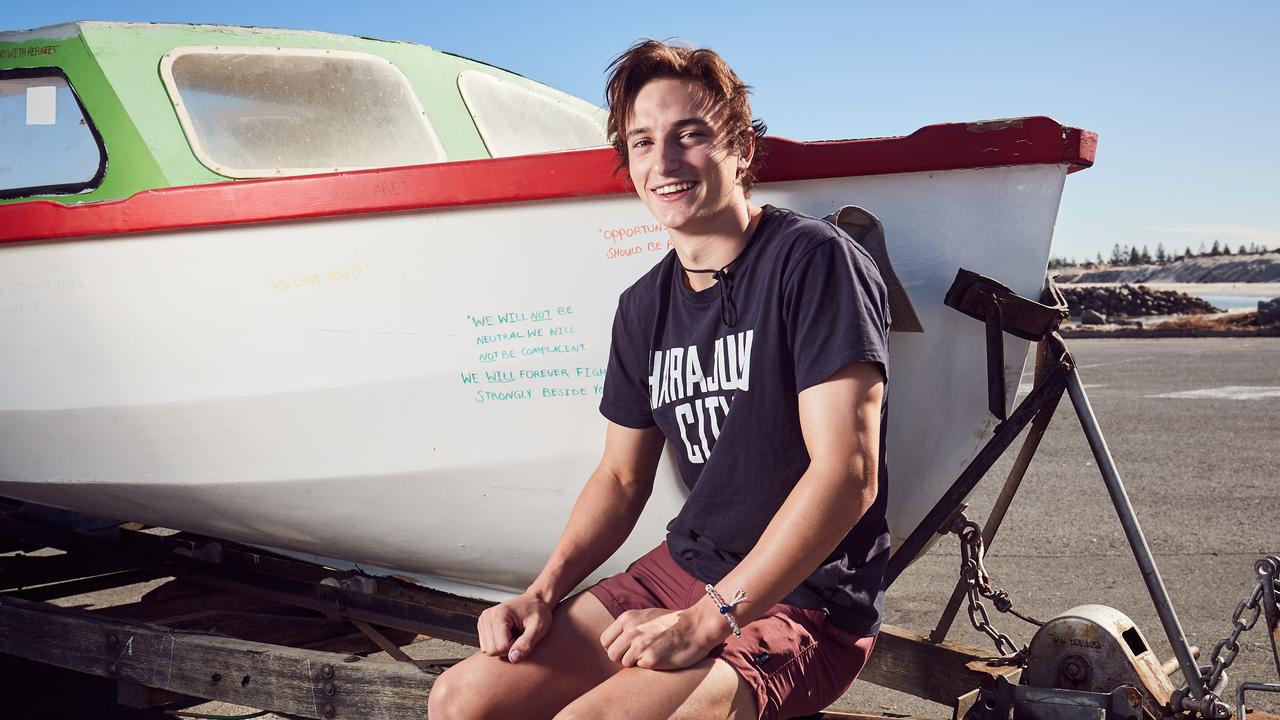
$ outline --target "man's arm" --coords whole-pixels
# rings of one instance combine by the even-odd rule
[[[741,588],[748,598],[734,608],[734,615],[741,626],[753,621],[795,589],[829,555],[875,501],[878,488],[878,463],[883,376],[875,363],[853,363],[841,369],[824,382],[806,389],[798,395],[800,424],[811,463],[750,552],[716,587],[726,600]],[[621,616],[601,638],[614,661],[650,668],[679,668],[698,661],[730,634],[729,626],[711,599],[705,597],[688,610],[677,613],[642,613]]]
[[[589,478],[575,504],[566,527],[546,565],[528,590],[554,606],[618,549],[631,532],[649,497],[664,441],[663,435],[656,426],[640,430],[609,422],[604,453],[599,465]]]
[[[588,575],[597,568],[621,546],[633,528],[652,490],[654,476],[665,439],[658,428],[635,429],[609,422],[601,461],[578,496],[565,529],[545,566],[524,594],[486,610],[480,617],[478,627],[482,651],[490,655],[507,654],[509,661],[518,662],[549,629],[552,609]],[[513,642],[513,632],[521,633]]]
[[[878,365],[871,363],[854,363],[842,369],[826,381],[799,393],[799,416],[810,465],[747,557],[716,586],[726,599],[740,588],[747,592],[748,599],[735,608],[735,616],[743,625],[758,617],[800,585],[839,544],[877,498],[881,408],[884,385]]]

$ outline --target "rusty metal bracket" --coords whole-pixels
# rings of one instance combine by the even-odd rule
[[[1008,333],[1023,339],[1040,342],[1050,337],[1068,316],[1067,303],[1051,278],[1047,279],[1040,303],[1019,295],[1007,286],[989,277],[961,268],[944,298],[944,304],[985,323],[988,400],[988,408],[992,415],[1001,420],[1006,420],[1007,395],[1004,374],[1004,334]]]

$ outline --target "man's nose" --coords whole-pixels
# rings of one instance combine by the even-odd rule
[[[677,170],[681,167],[683,160],[684,149],[678,142],[672,142],[664,143],[663,147],[659,160],[659,171],[664,174],[668,174]]]

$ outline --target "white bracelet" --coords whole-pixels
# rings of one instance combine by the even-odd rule
[[[737,622],[732,613],[733,608],[746,599],[746,592],[740,589],[734,593],[731,601],[727,604],[712,584],[706,584],[706,592],[716,604],[720,612],[726,619],[731,629],[734,636],[741,637],[741,630]]]

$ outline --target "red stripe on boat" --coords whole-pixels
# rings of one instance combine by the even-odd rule
[[[614,173],[617,161],[611,148],[561,153],[283,178],[236,181],[144,191],[122,200],[70,205],[44,200],[0,205],[0,242],[44,240],[345,215],[614,194],[632,191],[625,173]],[[1065,127],[1046,117],[929,126],[903,137],[803,143],[768,137],[759,183],[1031,164],[1067,164],[1072,171],[1093,165],[1097,136],[1089,131]]]

